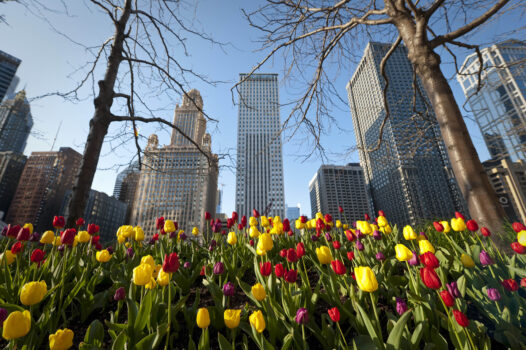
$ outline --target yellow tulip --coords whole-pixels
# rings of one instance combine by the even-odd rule
[[[261,248],[259,244],[258,244],[256,248],[256,251],[257,255],[262,256],[266,255],[266,251]]]
[[[435,251],[435,250],[433,246],[428,240],[424,239],[422,240],[420,240],[419,243],[420,254],[423,254],[427,252],[432,252],[434,255]]]
[[[264,233],[259,236],[258,246],[260,246],[262,250],[267,251],[269,251],[273,249],[273,241],[271,236],[269,235],[271,234]]]
[[[105,250],[98,251],[96,254],[96,260],[102,263],[106,263],[107,262],[111,259],[111,255],[108,250],[104,249]]]
[[[62,245],[61,238],[60,236],[56,236],[54,239],[53,244],[54,246],[58,246]]]
[[[271,225],[270,224],[268,218],[265,216],[261,216],[260,218],[261,222],[261,226],[263,227],[267,227]]]
[[[31,282],[24,284],[21,290],[20,296],[20,300],[23,305],[29,306],[34,305],[40,302],[44,297],[47,292],[47,285],[45,281],[39,281],[35,282]]]
[[[475,263],[471,257],[472,256],[470,256],[466,254],[462,254],[461,257],[461,261],[464,267],[468,268],[472,268],[475,267]]]
[[[317,212],[315,215],[315,219],[318,220],[316,219],[320,219],[324,220],[324,217],[322,213],[321,212]]]
[[[67,350],[73,346],[73,342],[74,332],[71,330],[66,328],[62,330],[58,330],[53,334],[49,336],[49,342],[50,350]]]
[[[77,236],[78,236],[78,242],[82,243],[86,243],[90,241],[91,239],[91,237],[87,231],[80,231]]]
[[[235,245],[237,242],[237,237],[235,232],[230,232],[227,237],[227,243],[231,245]]]
[[[343,229],[345,230],[349,229],[349,225],[347,224],[343,224]]]
[[[340,220],[336,220],[336,226],[337,228],[341,228],[342,226],[342,222]]]
[[[466,226],[464,220],[461,218],[452,218],[451,221],[451,226],[453,230],[458,232],[466,230]]]
[[[53,243],[55,239],[54,232],[49,230],[44,232],[40,240],[40,243],[45,244],[51,244]]]
[[[163,286],[163,287],[169,284],[170,282],[171,274],[169,273],[163,272],[165,271],[161,268],[158,272],[157,277],[157,281],[158,285]]]
[[[417,238],[417,235],[413,228],[409,225],[408,225],[403,228],[403,235],[406,240],[413,240]]]
[[[448,221],[441,221],[440,223],[442,224],[443,228],[444,228],[443,233],[449,233],[451,230],[451,228]]]
[[[118,243],[123,244],[121,243],[125,242],[126,238],[121,234],[118,234],[117,237]]]
[[[264,318],[262,312],[259,310],[252,313],[249,318],[250,324],[255,328],[258,333],[262,333],[264,330],[266,326]]]
[[[316,220],[314,219],[312,219],[307,222],[307,229],[314,229],[316,226]]]
[[[153,266],[149,264],[142,264],[141,262],[141,264],[133,269],[133,277],[132,279],[134,284],[141,286],[144,286],[149,283],[153,273]]]
[[[373,231],[371,225],[368,221],[357,221],[356,223],[357,227],[363,234],[367,234],[369,235],[373,233]]]
[[[170,233],[175,231],[175,225],[173,221],[171,220],[166,220],[164,224],[164,230],[166,233]]]
[[[249,230],[249,234],[251,238],[255,238],[259,237],[260,233],[257,227],[258,226],[251,226]]]
[[[271,234],[277,234],[279,235],[284,233],[283,228],[283,224],[280,222],[276,222],[278,223],[274,223],[273,226],[270,231]]]
[[[31,223],[27,223],[25,224],[24,224],[23,228],[27,228],[28,229],[30,234],[33,234],[33,225]]]
[[[302,220],[298,219],[296,220],[295,221],[295,225],[296,229],[300,230],[301,229],[305,228],[305,224],[300,221]]]
[[[266,292],[264,288],[260,283],[256,283],[256,284],[252,286],[251,290],[252,294],[256,300],[260,301],[266,298]]]
[[[25,336],[30,331],[31,327],[31,315],[29,311],[26,310],[22,312],[18,311],[11,312],[3,324],[3,331],[2,335],[4,339],[9,340],[16,339]]]
[[[318,259],[321,264],[330,264],[333,259],[331,251],[329,247],[325,246],[320,246],[322,247],[316,248],[316,254]]]
[[[378,226],[383,227],[387,225],[388,223],[387,218],[386,220],[385,216],[379,216],[377,220]]]
[[[191,232],[193,236],[197,236],[199,233],[199,229],[197,227],[193,227],[192,232]]]
[[[0,260],[2,263],[3,264],[4,255],[5,255],[7,264],[8,265],[12,264],[15,260],[16,258],[16,254],[13,254],[9,249],[5,251],[5,253],[0,254]]]
[[[390,225],[388,224],[385,226],[381,228],[383,229],[381,229],[383,233],[388,234],[392,233],[392,229]]]
[[[254,227],[252,226],[257,226],[258,224],[258,222],[256,218],[252,216],[249,219],[249,226]]]
[[[378,283],[376,279],[375,275],[371,268],[366,266],[355,267],[354,271],[357,283],[359,287],[362,291],[369,292],[375,292],[378,288]]]
[[[138,242],[140,242],[144,240],[145,239],[145,235],[143,230],[140,226],[136,226],[134,229],[134,240]]]
[[[397,244],[395,247],[396,257],[397,260],[402,261],[406,261],[410,260],[413,256],[413,255],[412,251],[408,249],[405,245],[401,244]]]
[[[141,260],[140,264],[148,264],[152,266],[152,268],[155,268],[156,265],[154,260],[152,256],[150,255],[146,255],[141,258]]]
[[[239,326],[240,320],[241,310],[238,310],[228,309],[224,311],[224,320],[225,324],[228,328],[233,329]]]
[[[129,238],[133,236],[134,235],[134,231],[133,226],[129,225],[124,225],[119,228],[120,234],[126,238]]]
[[[281,219],[280,216],[275,216],[273,219],[273,224],[280,223],[281,223]]]
[[[522,246],[526,246],[526,232],[525,230],[521,230],[521,231],[517,233],[517,240]]]
[[[196,322],[198,327],[203,329],[208,327],[210,324],[210,317],[207,308],[200,308],[197,313]]]
[[[152,278],[151,276],[150,280],[145,286],[146,289],[150,289],[151,290],[155,288],[156,288],[157,284],[155,280],[152,275]]]

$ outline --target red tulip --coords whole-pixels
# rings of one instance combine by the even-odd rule
[[[353,233],[351,232],[353,231],[347,230],[345,232],[346,237],[348,240],[349,241],[354,241],[355,237]]]
[[[290,231],[291,230],[290,223],[289,219],[285,218],[282,223],[283,223],[283,231],[286,232]]]
[[[239,225],[238,223],[238,229],[239,231],[243,230],[244,226],[240,223]]]
[[[319,230],[323,230],[325,227],[325,225],[322,219],[320,219],[320,218],[316,220],[316,229]]]
[[[333,221],[331,220],[333,220],[331,215],[329,214],[325,214],[325,216],[324,217],[326,222],[329,223]]]
[[[435,255],[431,252],[427,252],[421,255],[420,256],[420,261],[427,267],[433,268],[438,268],[439,266],[439,262]]]
[[[99,226],[95,224],[91,223],[87,225],[87,232],[91,235],[95,234],[99,232]]]
[[[522,246],[521,244],[517,242],[512,242],[511,245],[512,249],[518,254],[525,254],[526,252],[526,247]]]
[[[335,307],[328,310],[328,313],[330,317],[333,322],[339,322],[340,318],[340,313],[337,307]]]
[[[466,222],[466,226],[468,230],[474,232],[478,231],[479,226],[475,220],[471,219]]]
[[[513,230],[517,233],[523,230],[526,230],[526,226],[519,222],[516,222],[512,224]]]
[[[205,220],[207,220],[207,221],[211,219],[211,214],[209,212],[205,212]]]
[[[250,246],[254,247],[252,246],[254,246],[254,241],[252,238],[249,242]]]
[[[378,212],[378,216],[385,216],[385,214],[383,210],[379,210]]]
[[[163,228],[164,226],[165,221],[164,217],[160,217],[156,218],[156,228],[159,230]]]
[[[98,243],[100,239],[100,236],[93,236],[91,239],[91,243],[94,244]]]
[[[22,227],[19,231],[17,237],[15,238],[19,241],[25,241],[29,240],[30,236],[30,232],[28,228]]]
[[[8,225],[7,228],[6,236],[12,238],[16,238],[21,228],[21,226],[19,225],[13,225],[15,226]]]
[[[162,267],[163,271],[167,273],[176,273],[180,265],[179,259],[177,253],[174,252],[174,253],[169,254],[171,255],[165,254],[165,256],[164,261]]]
[[[344,210],[343,209],[341,206],[338,206],[338,209],[340,213],[343,213]]]
[[[440,292],[440,295],[444,303],[447,307],[451,307],[455,304],[453,296],[450,294],[448,290],[444,290]]]
[[[287,251],[286,258],[287,256],[287,261],[291,263],[295,263],[299,259],[296,252],[293,248],[289,248]]]
[[[85,224],[85,220],[82,218],[78,218],[76,222],[76,226],[83,226]]]
[[[344,263],[339,260],[334,260],[331,262],[331,266],[334,272],[338,275],[343,275],[346,273],[346,269]]]
[[[76,229],[70,228],[71,229],[67,229],[61,233],[60,238],[61,236],[61,243],[67,245],[71,245],[74,243],[74,239],[76,234]]]
[[[294,232],[291,230],[290,229],[287,233],[288,236],[290,237],[294,235]]]
[[[506,279],[508,280],[504,280],[501,282],[504,288],[508,291],[512,292],[517,291],[519,287],[517,282],[513,279]]]
[[[456,211],[455,213],[455,217],[457,218],[461,218],[461,219],[465,220],[465,217],[460,212]]]
[[[300,216],[300,222],[304,224],[307,222],[307,217],[303,216]]]
[[[282,264],[280,263],[279,263],[275,265],[274,270],[276,277],[280,278],[284,276],[285,270]]]
[[[53,227],[57,229],[62,228],[65,226],[65,220],[63,216],[55,216],[53,220]]]
[[[279,253],[280,256],[284,258],[286,258],[287,254],[287,249],[281,249]]]
[[[350,251],[348,253],[347,251],[347,256],[350,261],[352,261],[354,258],[354,252]]]
[[[200,272],[200,275],[203,276],[206,274],[206,266],[202,266],[202,268]]]
[[[427,266],[420,269],[420,275],[423,282],[428,288],[433,289],[439,289],[441,286],[441,282],[439,277],[433,268]]]
[[[460,311],[458,310],[453,310],[453,314],[458,324],[463,327],[467,327],[469,325],[469,321],[466,315]]]
[[[17,254],[21,251],[23,247],[21,242],[15,242],[11,248],[11,253],[16,255]]]
[[[292,269],[285,272],[284,277],[285,281],[289,283],[295,283],[297,279],[297,271]]]
[[[232,215],[231,217],[234,222],[237,222],[238,216],[238,214],[235,210],[234,212],[233,210]]]
[[[364,215],[365,220],[368,221],[370,220],[370,216],[366,213]]]
[[[233,226],[234,222],[231,218],[228,218],[227,221],[227,228],[229,229]]]
[[[303,242],[299,242],[296,247],[296,254],[298,258],[298,259],[305,255],[305,250]]]
[[[158,241],[159,237],[159,234],[157,233],[152,236],[152,239],[154,242]]]
[[[337,250],[341,248],[341,246],[340,242],[335,240],[335,241],[332,242],[333,248]]]
[[[253,209],[253,217],[257,218],[261,217],[260,216],[259,212],[255,209]]]
[[[521,279],[520,286],[526,288],[526,277],[525,277]]]
[[[243,215],[243,217],[241,219],[241,225],[244,227],[246,227],[247,223],[247,219],[245,215]]]
[[[39,264],[43,261],[45,257],[45,253],[40,249],[36,249],[32,252],[31,257],[31,262]]]
[[[491,232],[488,228],[484,227],[483,226],[480,230],[482,235],[486,237],[487,237],[491,236]]]
[[[260,273],[264,276],[268,276],[271,274],[272,270],[272,266],[271,262],[263,262],[265,263],[260,263]]]
[[[434,227],[436,231],[441,232],[445,231],[444,230],[444,229],[443,225],[439,222],[433,222]]]

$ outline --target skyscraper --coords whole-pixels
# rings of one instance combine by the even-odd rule
[[[18,80],[15,76],[17,69],[21,62],[21,60],[7,53],[0,50],[0,103],[6,95],[8,91],[13,90],[16,86]]]
[[[350,163],[344,166],[330,165],[322,165],[309,183],[309,187],[312,218],[318,212],[325,214],[330,214],[335,219],[343,220],[346,219],[350,221],[361,220],[365,213],[370,213],[369,204],[369,200],[366,188],[364,175],[362,167],[357,163]],[[343,215],[339,212],[339,205],[344,209]]]
[[[286,211],[286,218],[288,218],[290,222],[292,222],[297,219],[301,216],[300,211],[300,207],[299,202],[297,206],[287,206]]]
[[[58,215],[67,190],[72,190],[75,176],[80,166],[82,155],[69,147],[61,147],[59,151],[45,152],[33,152],[28,159],[21,176],[5,221],[8,223],[17,224],[33,223],[35,230],[40,232],[51,227],[53,216]]]
[[[172,131],[171,144],[159,148],[157,135],[150,135],[145,152],[144,165],[141,171],[132,210],[131,223],[141,226],[147,235],[151,235],[156,232],[155,221],[160,216],[177,221],[180,228],[191,231],[194,226],[202,230],[205,224],[204,217],[205,210],[215,215],[218,174],[218,161],[217,156],[211,152],[211,137],[206,131],[206,120],[203,114],[203,101],[198,90],[191,90],[183,98],[182,104],[175,107],[174,124],[188,135],[207,154],[208,158],[175,129]]]
[[[239,97],[236,182],[236,210],[240,216],[245,215],[250,216],[254,208],[264,215],[284,217],[285,211],[282,147],[280,128],[280,112],[277,74],[240,74]]]
[[[15,96],[8,97],[0,106],[0,151],[13,151],[17,153],[23,153],[33,124],[33,120],[30,110],[30,106],[24,90],[20,90]]]
[[[480,129],[492,158],[497,159],[509,158],[511,161],[526,160],[526,42],[515,40],[508,40],[488,47],[481,50],[484,68],[481,73],[481,88],[478,92],[478,73],[480,65],[476,52],[466,58],[457,77],[472,110],[473,115]]]
[[[0,220],[2,220],[7,213],[7,212],[12,200],[21,175],[27,160],[27,157],[22,154],[11,151],[2,151],[0,154]]]
[[[390,220],[398,224],[414,224],[420,219],[429,219],[450,217],[455,210],[466,212],[465,205],[452,171],[436,118],[430,106],[429,100],[419,79],[416,79],[417,92],[413,95],[413,68],[407,57],[407,49],[403,46],[399,46],[390,57],[386,65],[386,72],[389,82],[387,101],[390,107],[390,116],[386,121],[380,148],[375,151],[369,151],[375,147],[380,137],[379,130],[385,115],[382,93],[385,83],[380,71],[380,62],[392,44],[370,42],[365,49],[364,55],[347,86],[348,96],[361,165],[364,171],[366,185],[371,196],[373,210],[384,210]]]
[[[138,161],[135,161],[117,175],[114,187],[113,196],[118,199],[123,200],[120,198],[124,179],[125,179],[128,174],[133,173],[139,173],[139,165]]]

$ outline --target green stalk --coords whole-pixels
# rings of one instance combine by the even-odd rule
[[[374,301],[373,293],[369,293],[373,309],[376,320],[377,325],[377,329],[379,333],[379,336],[382,342],[383,342],[383,338],[382,334],[381,325],[380,323],[378,314],[375,299]]]
[[[168,349],[169,347],[170,332],[171,324],[171,280],[171,274],[170,276],[170,280],[168,286],[168,323],[167,336],[166,340],[165,349]]]
[[[343,333],[339,324],[339,322],[336,322],[338,328],[340,332],[342,338],[346,348],[347,350],[348,346],[348,345],[345,338]]]
[[[448,309],[441,297],[439,291],[438,293],[438,289],[436,292],[438,297],[442,304],[446,312],[448,319],[452,326],[452,331],[454,332],[457,339],[459,345],[463,344],[462,343],[457,333],[454,328],[454,324],[452,318],[449,313]]]

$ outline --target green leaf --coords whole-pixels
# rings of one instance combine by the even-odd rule
[[[134,332],[138,333],[143,330],[147,323],[149,319],[152,306],[153,292],[147,292],[141,303],[134,326]]]
[[[112,350],[120,350],[124,349],[127,338],[126,333],[125,331],[122,331],[115,340],[112,346]]]
[[[99,320],[94,320],[90,325],[85,333],[84,342],[88,344],[101,347],[103,346],[104,334],[104,328],[102,324]]]
[[[288,334],[283,340],[283,345],[281,349],[282,350],[288,350],[292,344],[293,340],[293,336],[292,334]]]
[[[409,311],[405,312],[401,318],[397,321],[394,327],[390,333],[388,339],[387,338],[388,349],[399,349],[400,347],[400,343],[401,339],[405,326],[407,322],[411,316],[412,312],[410,309]]]
[[[465,275],[462,275],[457,281],[458,288],[463,298],[464,296],[465,298],[466,290],[466,279]]]
[[[234,350],[232,346],[229,342],[222,334],[218,332],[218,338],[219,346],[221,350]]]
[[[143,338],[136,344],[135,345],[134,349],[139,350],[146,350],[153,349],[153,345],[154,339],[157,335],[157,333],[152,333]]]
[[[373,325],[368,315],[367,314],[359,304],[360,303],[355,303],[356,308],[358,308],[370,336],[374,342],[380,349],[384,349],[384,344],[382,340],[379,337],[374,326]]]
[[[206,328],[202,330],[202,333],[199,342],[198,346],[198,350],[207,350],[210,348],[209,343],[209,333],[208,328]]]
[[[417,347],[418,346],[423,335],[423,331],[424,327],[423,328],[424,322],[420,322],[415,328],[411,337],[411,345],[412,343],[413,347]]]

